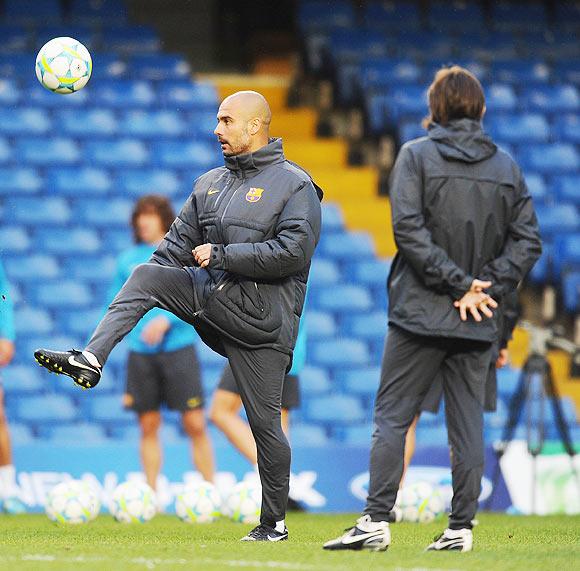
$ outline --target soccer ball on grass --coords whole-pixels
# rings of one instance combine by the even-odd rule
[[[156,495],[154,491],[150,486],[143,482],[130,480],[119,485],[114,490],[109,507],[110,512],[116,520],[122,523],[144,523],[152,519],[155,515],[157,511]]]
[[[95,519],[100,511],[100,502],[97,493],[91,485],[86,482],[78,480],[70,480],[61,483],[52,488],[48,494],[45,505],[45,511],[50,520],[60,523],[69,524],[77,524],[86,523]]]
[[[197,484],[190,484],[186,485],[183,491],[177,496],[175,505],[176,513],[181,520],[187,523],[205,523],[214,522],[220,515],[220,509],[221,499],[217,490],[214,485],[208,482],[202,482]]]

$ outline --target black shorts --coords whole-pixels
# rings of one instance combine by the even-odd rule
[[[175,351],[150,354],[130,352],[128,359],[125,408],[138,412],[157,411],[164,403],[170,410],[184,411],[202,408],[204,403],[199,364],[195,347],[191,345]]]
[[[284,381],[282,393],[281,407],[288,410],[298,408],[300,404],[299,377],[296,375],[286,375]],[[217,388],[223,390],[239,395],[239,391],[233,374],[229,365],[226,365]]]

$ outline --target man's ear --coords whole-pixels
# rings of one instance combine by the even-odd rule
[[[249,128],[248,130],[251,135],[255,135],[260,131],[262,124],[262,123],[261,119],[256,117],[256,118],[251,119],[249,123]]]

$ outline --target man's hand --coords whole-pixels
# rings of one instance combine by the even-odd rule
[[[170,323],[168,319],[162,315],[151,320],[143,329],[141,337],[146,344],[150,346],[155,346],[161,343],[165,335],[170,328]]]
[[[11,361],[14,355],[15,348],[13,342],[7,339],[0,339],[0,367],[8,365]]]
[[[488,318],[494,317],[490,308],[496,309],[498,306],[497,302],[487,294],[483,292],[476,293],[476,292],[469,291],[459,300],[454,302],[454,306],[459,310],[461,321],[467,321],[467,310],[471,313],[476,322],[481,322],[482,318],[479,312],[481,311]]]
[[[208,266],[210,261],[212,248],[212,244],[204,244],[196,247],[192,252],[195,260],[202,269]]]
[[[503,367],[507,365],[508,364],[509,356],[509,352],[507,348],[502,348],[504,349],[500,349],[498,357],[495,365],[498,369]]]
[[[480,293],[484,290],[487,289],[492,286],[492,282],[488,281],[483,281],[478,279],[474,279],[472,283],[469,291],[475,293]]]

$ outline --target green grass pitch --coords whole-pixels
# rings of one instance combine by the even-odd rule
[[[174,570],[275,569],[303,571],[371,570],[384,569],[421,571],[429,569],[478,570],[511,570],[554,569],[561,571],[580,569],[580,516],[525,517],[485,514],[479,515],[480,525],[474,530],[475,548],[472,553],[426,553],[422,550],[445,525],[445,521],[424,525],[403,523],[392,525],[393,543],[387,552],[326,552],[321,549],[322,542],[335,536],[354,521],[354,515],[324,515],[290,514],[287,521],[291,536],[288,542],[264,544],[239,543],[239,538],[252,526],[244,526],[223,520],[213,524],[189,525],[182,523],[174,516],[158,516],[146,525],[124,525],[116,523],[108,516],[101,516],[92,524],[80,526],[65,526],[53,524],[43,515],[0,516],[0,569],[24,571],[147,570]]]

